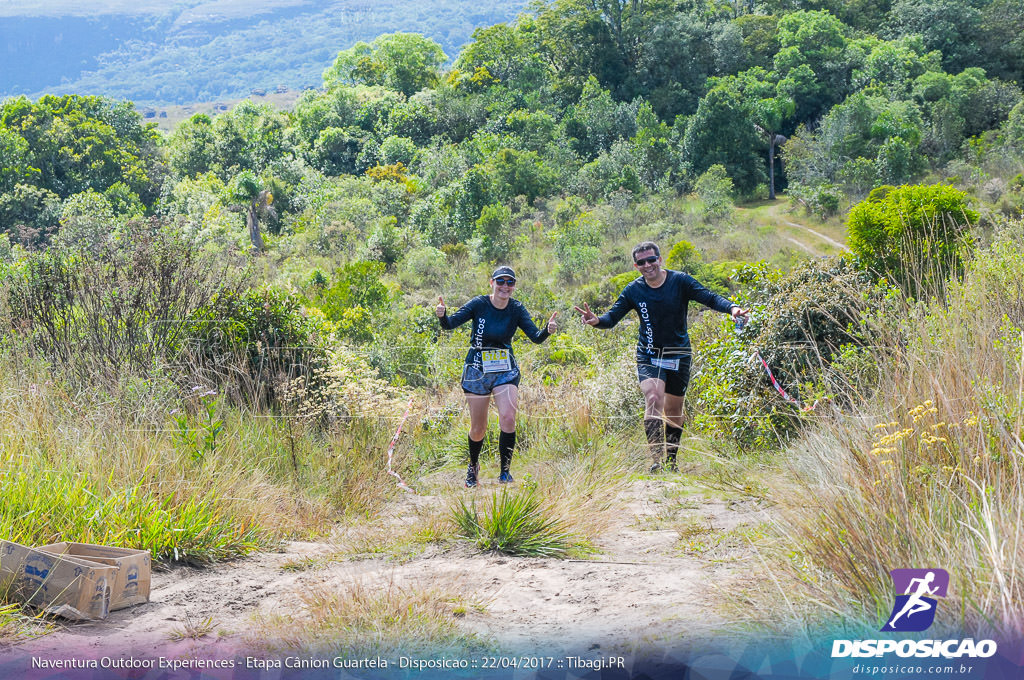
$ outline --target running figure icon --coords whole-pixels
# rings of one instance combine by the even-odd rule
[[[931,626],[935,617],[937,606],[937,597],[946,597],[950,577],[944,569],[928,569],[896,569],[891,571],[896,593],[892,612],[882,631],[920,632]]]
[[[909,597],[901,610],[889,621],[888,626],[894,629],[896,621],[905,614],[908,618],[917,613],[929,610],[933,607],[932,603],[921,599],[925,595],[933,595],[938,589],[938,587],[932,588],[928,586],[934,581],[935,573],[930,570],[924,578],[919,578],[911,579],[907,593]],[[917,583],[917,590],[911,594],[910,589],[914,588]]]

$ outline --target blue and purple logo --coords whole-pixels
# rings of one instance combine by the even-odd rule
[[[949,583],[949,575],[947,571],[937,568],[926,569],[894,569],[890,572],[896,593],[893,608],[888,620],[880,631],[917,632],[923,631],[931,626],[934,621],[937,605],[937,597],[946,597]]]

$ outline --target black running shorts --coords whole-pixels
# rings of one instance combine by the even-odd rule
[[[647,379],[658,379],[665,382],[665,393],[677,396],[684,397],[689,382],[691,362],[691,354],[683,354],[664,357],[637,357],[637,370],[638,380],[642,382]]]

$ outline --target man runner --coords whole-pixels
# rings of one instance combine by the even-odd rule
[[[608,312],[598,318],[585,304],[584,308],[575,307],[583,323],[599,328],[612,328],[633,308],[640,318],[639,337],[636,352],[638,380],[645,399],[644,426],[652,457],[651,473],[662,470],[663,450],[667,451],[666,464],[670,470],[676,470],[676,456],[682,432],[684,397],[688,383],[691,363],[691,348],[687,330],[688,303],[692,300],[745,322],[749,317],[749,311],[710,291],[688,274],[662,268],[663,263],[658,246],[650,241],[638,244],[632,251],[634,265],[641,276],[626,286]]]

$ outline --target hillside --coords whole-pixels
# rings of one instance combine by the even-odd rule
[[[70,541],[144,549],[159,568],[150,605],[62,631],[25,602],[39,587],[39,567],[0,594],[0,677],[39,677],[21,669],[59,654],[145,655],[168,641],[166,656],[264,654],[342,658],[532,652],[549,642],[574,659],[636,653],[625,673],[581,673],[586,667],[515,668],[494,678],[747,678],[719,645],[736,640],[751,678],[880,677],[890,661],[922,668],[885,677],[1024,678],[1024,571],[1024,148],[1023,5],[1017,0],[805,6],[561,0],[534,3],[513,22],[478,30],[455,58],[407,17],[400,30],[340,49],[318,88],[173,105],[142,104],[83,94],[0,101],[0,537],[28,546]],[[282,2],[249,19],[227,4],[189,3],[158,11],[77,17],[87,26],[115,17],[184,37],[188,18],[244,28],[228,39],[196,34],[167,65],[215,74],[206,46],[237,55],[224,68],[246,73],[247,39],[268,51],[323,9]],[[926,640],[978,641],[993,658],[899,658]],[[887,659],[856,656],[852,640],[903,640]],[[910,613],[907,574],[943,599]],[[711,670],[675,672],[690,647]],[[374,680],[489,677],[411,672]],[[99,673],[44,676],[49,680],[128,680]],[[261,672],[257,677],[290,680],[310,675]]]
[[[522,0],[500,0],[482,5],[464,0],[445,0],[425,6],[389,0],[373,3],[355,0],[322,3],[305,0],[261,0],[245,4],[230,0],[192,1],[171,4],[112,2],[96,3],[0,2],[0,53],[8,56],[0,62],[0,98],[22,94],[36,97],[45,93],[88,93],[132,100],[140,104],[169,104],[242,98],[254,92],[320,86],[322,73],[338,52],[356,42],[399,30],[423,33],[439,42],[449,57],[454,57],[476,28],[508,20],[526,5]]]

